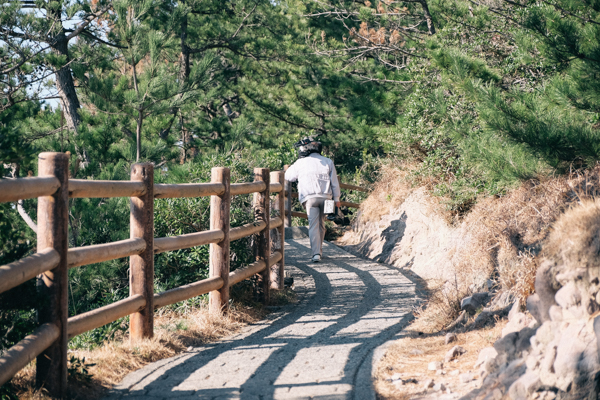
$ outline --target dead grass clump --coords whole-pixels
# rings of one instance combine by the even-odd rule
[[[454,283],[447,282],[445,283],[428,281],[428,297],[426,302],[421,307],[414,311],[414,313],[419,331],[426,333],[433,333],[438,332],[446,327],[457,317],[460,310],[460,302],[465,292],[464,288],[456,282]]]
[[[499,198],[488,198],[480,201],[464,219],[462,224],[471,239],[468,249],[462,251],[458,258],[460,264],[471,265],[479,264],[479,271],[496,278],[503,290],[509,290],[523,300],[534,291],[535,273],[538,265],[537,256],[540,252],[542,243],[548,236],[551,225],[566,208],[571,200],[569,195],[570,188],[565,178],[554,178],[541,182],[532,180],[524,183],[518,188]]]
[[[565,212],[555,223],[544,248],[544,256],[558,264],[563,265],[568,269],[572,269],[584,267],[595,268],[600,268],[600,199],[594,201],[585,199],[580,205]]]
[[[221,338],[236,332],[249,323],[255,322],[264,317],[264,312],[253,308],[236,305],[225,315],[210,313],[206,306],[190,310],[183,314],[168,310],[155,316],[155,333],[152,339],[130,342],[127,336],[118,338],[92,350],[77,350],[69,351],[69,355],[85,361],[91,380],[79,379],[69,382],[69,399],[96,399],[102,397],[104,391],[121,381],[125,375],[150,363],[182,353],[192,346],[198,346]],[[35,367],[32,363],[13,378],[12,383],[20,399],[49,399],[45,394],[34,391]]]
[[[380,176],[368,198],[360,204],[361,220],[368,221],[378,222],[382,216],[389,214],[392,210],[402,204],[412,190],[411,185],[411,174],[415,168],[410,164],[399,161],[382,165],[380,171]]]

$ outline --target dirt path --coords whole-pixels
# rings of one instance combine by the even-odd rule
[[[176,398],[229,399],[375,399],[371,379],[373,364],[382,354],[387,343],[396,336],[411,319],[411,310],[416,300],[415,285],[395,268],[358,258],[329,243],[324,244],[324,261],[316,264],[309,262],[310,251],[308,238],[286,240],[286,269],[292,273],[299,303],[277,309],[265,320],[246,329],[240,334],[212,344],[197,348],[178,356],[151,364],[127,376],[109,395],[110,399],[133,398],[156,399]]]

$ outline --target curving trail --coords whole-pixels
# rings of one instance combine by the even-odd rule
[[[411,311],[416,301],[416,285],[395,268],[358,258],[329,243],[324,243],[324,261],[314,264],[309,262],[310,250],[308,237],[286,240],[286,270],[291,272],[299,300],[298,304],[281,307],[262,322],[248,327],[240,334],[149,365],[127,376],[109,395],[110,399],[132,398],[157,399],[286,399],[376,399],[371,385],[372,366],[383,353],[386,344],[403,329],[412,317]]]

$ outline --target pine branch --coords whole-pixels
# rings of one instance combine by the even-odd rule
[[[83,32],[86,27],[96,19],[103,15],[104,14],[109,10],[111,6],[109,5],[103,8],[95,13],[89,14],[88,17],[91,17],[78,26],[71,34],[66,37],[66,41],[68,41],[73,38],[77,36],[82,32]]]

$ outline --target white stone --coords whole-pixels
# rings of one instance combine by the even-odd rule
[[[428,364],[428,370],[432,371],[436,371],[443,368],[443,363],[438,361],[433,361]]]
[[[541,383],[538,374],[532,371],[529,371],[520,377],[509,387],[508,394],[511,399],[518,400],[527,398],[530,396],[540,387]]]
[[[472,315],[480,308],[489,300],[489,292],[483,292],[479,293],[475,293],[471,296],[461,299],[461,309],[466,311]]]
[[[457,335],[454,333],[447,333],[445,337],[445,343],[446,345],[456,341],[457,339]]]
[[[494,360],[498,355],[498,353],[496,349],[492,347],[488,347],[481,350],[478,356],[478,358],[473,368],[477,368],[483,365],[489,360]]]
[[[445,391],[446,390],[446,386],[442,383],[438,383],[433,386],[433,390],[437,392],[441,391]]]
[[[445,363],[447,363],[459,356],[466,353],[466,351],[463,347],[456,345],[458,346],[455,346],[446,353],[444,360]]]

